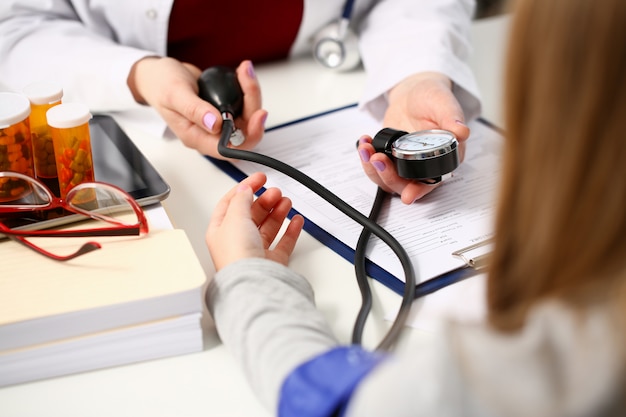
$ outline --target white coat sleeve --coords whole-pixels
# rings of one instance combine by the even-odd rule
[[[94,111],[123,110],[137,106],[127,85],[127,79],[130,69],[135,62],[143,57],[164,52],[164,39],[161,48],[147,46],[151,42],[133,42],[128,39],[129,33],[145,32],[147,28],[137,28],[143,24],[138,18],[134,22],[128,21],[139,14],[135,2],[112,2],[76,0],[4,0],[0,10],[0,80],[8,90],[20,91],[28,83],[50,79],[62,84],[65,101],[82,101]],[[167,27],[168,9],[145,24],[159,25],[158,32]]]
[[[377,2],[361,21],[359,29],[359,43],[363,63],[367,73],[367,79],[365,91],[360,106],[381,120],[387,107],[386,93],[396,84],[411,74],[428,71],[439,72],[449,77],[453,82],[453,90],[463,109],[467,121],[480,114],[480,103],[478,87],[468,61],[471,51],[471,27],[475,4],[474,0],[383,0]]]

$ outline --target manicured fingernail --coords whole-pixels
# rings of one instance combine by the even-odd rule
[[[204,126],[210,130],[212,130],[215,123],[217,119],[215,115],[211,112],[207,112],[204,116],[203,118],[203,122]]]
[[[377,171],[382,172],[386,169],[386,166],[384,162],[378,161],[373,161],[372,164]]]
[[[263,117],[261,122],[264,128],[267,120],[268,114],[266,113]]]
[[[459,120],[455,120],[456,123],[463,126],[467,126],[466,125],[463,121]]]
[[[359,150],[360,157],[363,162],[369,162],[370,158],[370,155],[368,151],[363,149],[361,150]]]
[[[369,143],[368,137],[366,136],[362,136],[359,140],[359,144],[364,144]]]
[[[256,76],[253,64],[251,62],[247,70],[249,76],[254,79]]]

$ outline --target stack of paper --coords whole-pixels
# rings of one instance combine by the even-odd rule
[[[67,262],[54,261],[10,241],[0,242],[2,269],[0,276],[0,386],[7,385],[202,350],[202,333],[200,322],[202,307],[202,287],[205,281],[205,274],[183,230],[156,230],[143,237],[99,237],[90,239],[103,244],[101,249]],[[71,238],[32,238],[32,242],[56,253],[71,252],[88,239]]]

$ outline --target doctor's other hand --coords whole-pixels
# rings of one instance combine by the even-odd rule
[[[217,147],[222,125],[222,117],[219,111],[209,103],[199,98],[197,81],[201,73],[200,69],[190,64],[166,57],[146,57],[135,63],[128,77],[128,85],[137,102],[149,105],[157,111],[172,131],[186,146],[197,150],[202,154],[224,159],[218,154]],[[243,61],[235,71],[244,93],[243,115],[235,120],[236,126],[241,129],[246,139],[240,148],[251,149],[262,139],[267,112],[261,108],[262,103],[260,86],[254,72],[253,64],[249,61]]]
[[[408,77],[394,87],[388,94],[389,105],[384,117],[384,126],[411,132],[429,129],[443,129],[453,132],[459,141],[459,154],[462,162],[465,151],[465,143],[469,136],[470,130],[466,125],[462,109],[452,91],[452,84],[449,78],[441,74],[432,72],[424,72]],[[376,153],[371,143],[371,137],[365,136],[360,139],[358,149],[364,171],[370,179],[386,191],[400,195],[402,203],[411,204],[436,188],[438,185],[429,185],[419,182],[399,177],[392,160],[383,153]]]
[[[262,258],[272,260],[287,265],[304,224],[304,218],[298,214],[294,216],[277,242],[272,246],[291,208],[291,201],[277,188],[269,188],[259,197],[255,200],[253,194],[265,184],[266,178],[264,173],[255,173],[231,190],[220,200],[213,213],[206,234],[206,241],[215,267],[217,271],[234,262],[248,258]]]

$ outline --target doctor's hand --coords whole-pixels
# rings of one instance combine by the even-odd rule
[[[218,154],[217,147],[222,125],[222,117],[219,111],[209,103],[199,98],[197,81],[201,73],[200,69],[190,64],[166,57],[146,57],[135,63],[128,77],[128,84],[137,102],[153,106],[173,132],[186,146],[193,148],[206,155],[224,159]],[[256,78],[251,61],[243,61],[236,70],[244,95],[243,115],[235,121],[236,126],[242,130],[246,139],[240,148],[251,149],[262,139],[267,112],[261,108],[262,103],[260,86]]]
[[[384,126],[411,132],[429,129],[443,129],[453,132],[459,141],[459,157],[463,160],[465,148],[465,141],[469,138],[470,130],[466,125],[462,109],[452,91],[452,84],[449,78],[441,74],[432,72],[418,73],[407,78],[395,86],[389,93],[388,97],[389,105],[384,118]],[[371,137],[365,136],[360,139],[358,149],[363,168],[369,178],[386,191],[400,195],[402,203],[411,204],[436,188],[439,185],[429,185],[399,177],[392,160],[383,153],[376,153],[371,143]]]
[[[282,195],[281,191],[276,188],[270,188],[254,201],[253,193],[259,190],[267,180],[263,173],[256,173],[247,178],[223,197],[214,210],[206,235],[206,242],[217,271],[233,262],[248,258],[263,258],[271,260],[287,265],[304,223],[303,217],[299,215],[294,216],[274,246],[270,247],[277,236],[291,208],[291,201]]]

